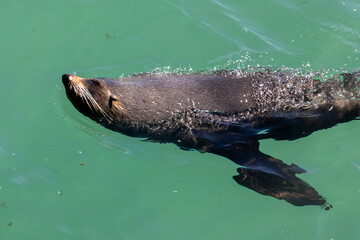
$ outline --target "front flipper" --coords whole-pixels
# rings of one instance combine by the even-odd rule
[[[261,194],[266,195],[272,196],[278,199],[282,199],[296,206],[313,205],[320,205],[328,211],[332,206],[327,203],[325,198],[319,195],[317,191],[304,181],[298,178],[293,174],[288,174],[285,178],[275,175],[257,170],[248,169],[244,168],[238,168],[237,170],[239,174],[233,177],[235,181],[239,184],[255,191]]]
[[[297,174],[306,172],[305,170],[293,164],[289,165],[278,159],[262,153],[258,149],[258,143],[257,141],[251,144],[239,144],[209,149],[213,153],[226,157],[236,163],[244,167],[236,170],[240,173],[232,178],[239,184],[255,191],[261,194],[272,196],[278,199],[282,199],[296,206],[311,205],[321,205],[327,210],[333,207],[327,203],[324,197],[318,194],[318,192],[307,183],[294,175]]]

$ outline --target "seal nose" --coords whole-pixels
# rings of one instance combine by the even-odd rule
[[[62,77],[62,81],[65,86],[69,84],[70,79],[70,75],[68,74],[63,74]]]
[[[63,84],[66,86],[70,84],[72,85],[77,84],[75,85],[79,84],[83,84],[82,83],[84,79],[84,78],[79,77],[75,75],[67,74],[63,74],[62,77]]]

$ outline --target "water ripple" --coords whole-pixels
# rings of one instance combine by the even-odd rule
[[[248,31],[257,37],[270,46],[274,48],[279,51],[284,51],[289,54],[294,54],[294,51],[291,51],[286,45],[281,43],[281,42],[276,40],[272,37],[269,37],[263,34],[259,31],[256,29],[260,29],[254,26],[251,26],[251,25],[246,19],[240,18],[234,15],[229,13],[225,13],[225,17],[226,16],[233,20],[239,25],[246,31]]]

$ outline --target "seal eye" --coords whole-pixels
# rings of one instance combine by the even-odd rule
[[[95,84],[97,86],[101,85],[100,84],[100,81],[95,79],[91,79],[91,82]]]
[[[110,96],[109,103],[109,107],[111,110],[113,103],[113,101],[117,101],[117,98],[116,98],[112,96]]]

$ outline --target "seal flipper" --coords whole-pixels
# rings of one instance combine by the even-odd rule
[[[280,160],[265,154],[264,154],[258,150],[258,143],[257,141],[252,144],[238,144],[219,148],[211,149],[210,152],[223,156],[244,167],[237,169],[239,175],[233,177],[238,184],[246,187],[264,195],[272,196],[278,199],[282,199],[296,206],[313,205],[321,205],[327,210],[332,207],[327,203],[325,198],[318,194],[318,192],[307,183],[294,175],[297,174],[306,172],[305,170],[295,165],[296,164],[288,165]]]
[[[304,181],[298,178],[294,175],[289,175],[285,178],[279,177],[279,176],[257,170],[248,169],[244,168],[238,168],[237,170],[239,174],[233,177],[236,182],[240,185],[244,186],[257,192],[261,194],[266,195],[272,196],[278,199],[282,199],[296,206],[313,205],[320,205],[327,209],[332,207],[327,203],[325,198],[319,195],[317,191]]]

